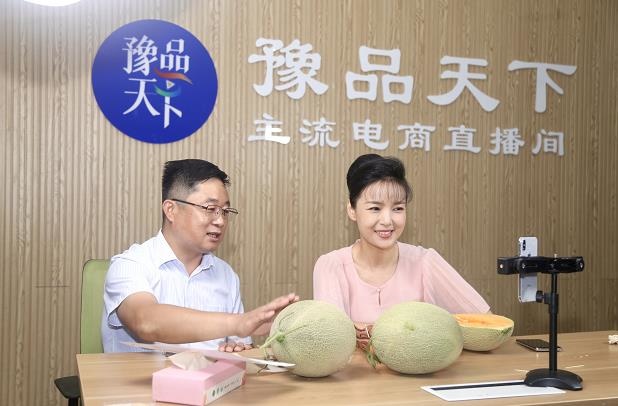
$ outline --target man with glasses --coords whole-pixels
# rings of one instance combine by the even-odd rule
[[[211,162],[195,159],[166,162],[162,179],[162,228],[156,236],[141,244],[135,244],[123,253],[113,257],[105,282],[102,336],[105,352],[136,351],[135,347],[127,346],[122,342],[160,342],[176,344],[182,343],[194,348],[217,349],[230,352],[251,348],[251,335],[267,334],[275,313],[299,298],[293,294],[283,296],[250,312],[244,313],[240,293],[238,276],[227,263],[213,254],[223,239],[228,224],[239,212],[231,207],[227,189],[229,182],[228,175]]]

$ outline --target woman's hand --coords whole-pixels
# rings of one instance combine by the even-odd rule
[[[364,351],[368,351],[369,341],[371,337],[371,333],[373,325],[360,323],[355,323],[354,325],[356,332],[356,343],[358,348]]]

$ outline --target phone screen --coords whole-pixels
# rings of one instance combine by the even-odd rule
[[[538,339],[515,339],[518,344],[537,352],[549,352],[549,344],[546,340]],[[560,351],[562,350],[559,345],[556,350]]]

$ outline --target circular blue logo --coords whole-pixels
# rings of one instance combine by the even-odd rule
[[[207,50],[196,37],[180,26],[161,20],[141,20],[124,25],[113,32],[101,45],[94,59],[92,70],[92,82],[94,94],[99,107],[107,119],[121,132],[140,141],[152,143],[167,143],[180,140],[194,133],[205,123],[213,110],[217,95],[218,83],[214,64]]]

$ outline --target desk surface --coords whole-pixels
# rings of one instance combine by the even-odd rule
[[[381,366],[376,370],[371,369],[360,352],[355,353],[351,362],[344,370],[325,378],[301,378],[289,373],[248,375],[244,385],[216,401],[215,405],[344,405],[446,405],[446,402],[422,390],[420,386],[433,385],[523,379],[527,370],[548,367],[548,353],[536,353],[519,346],[512,338],[495,351],[484,353],[464,351],[459,359],[448,368],[429,375],[401,375]],[[574,372],[583,378],[583,390],[561,394],[484,400],[482,405],[523,405],[585,402],[587,404],[618,404],[618,345],[608,345],[608,335],[616,332],[603,331],[595,332],[560,334],[558,340],[563,349],[558,355],[558,368]],[[151,373],[170,365],[163,355],[150,353],[118,353],[114,354],[78,354],[77,359],[83,397],[86,406],[121,404],[155,404],[151,397]],[[479,404],[479,401],[456,402],[457,406]]]

